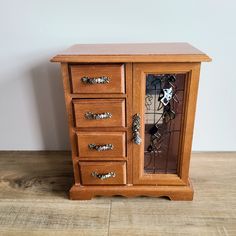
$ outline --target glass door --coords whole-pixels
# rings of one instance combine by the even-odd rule
[[[145,98],[144,102],[145,106],[144,119],[144,162],[144,173],[153,174],[162,174],[160,173],[169,174],[177,174],[180,148],[181,126],[183,119],[183,112],[184,90],[186,78],[186,74],[155,74],[151,73],[146,75]]]
[[[181,177],[181,170],[183,165],[188,165],[182,157],[183,153],[183,144],[185,121],[186,101],[188,97],[187,91],[190,79],[192,73],[190,68],[184,64],[140,64],[136,63],[134,66],[133,83],[134,87],[133,96],[133,110],[134,114],[133,119],[133,143],[134,183],[139,184],[166,184],[181,185],[185,183]],[[187,162],[189,162],[189,157],[185,160]]]

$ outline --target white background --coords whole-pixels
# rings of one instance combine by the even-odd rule
[[[225,151],[236,150],[236,105],[236,58],[236,1],[222,0],[182,0],[176,1],[172,0],[115,0],[84,1],[78,0],[6,0],[0,0],[0,150],[55,150],[68,149],[69,145],[63,91],[59,65],[50,63],[49,59],[57,53],[75,43],[152,42],[189,42],[213,58],[213,63],[202,63],[202,68],[195,127],[193,150],[216,150]]]

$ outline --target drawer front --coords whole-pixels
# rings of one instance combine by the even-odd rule
[[[78,143],[79,157],[102,157],[106,158],[113,157],[125,157],[126,155],[126,146],[125,144],[126,140],[125,136],[125,132],[79,132],[77,133]]]
[[[73,101],[74,106],[75,118],[75,123],[76,127],[125,127],[125,100],[123,99],[78,99]]]
[[[81,175],[81,180],[83,185],[122,185],[126,184],[126,163],[124,162],[80,162],[79,165],[80,165]]]
[[[95,93],[99,94],[104,93],[119,93],[117,94],[125,93],[124,78],[124,64],[112,64],[94,65],[90,65],[73,65],[69,68],[71,68],[71,73],[72,87],[73,93]]]

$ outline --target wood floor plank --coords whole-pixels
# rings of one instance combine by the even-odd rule
[[[0,236],[5,232],[18,233],[36,231],[36,233],[42,230],[51,233],[54,231],[61,231],[72,230],[77,231],[77,235],[107,235],[108,224],[109,220],[109,203],[76,202],[69,200],[63,203],[51,202],[50,203],[44,202],[0,202]]]
[[[69,152],[0,152],[0,190],[0,199],[9,198],[47,198],[58,197],[67,198],[69,189],[72,185],[73,181],[71,160]]]
[[[68,198],[68,192],[73,183],[72,168],[70,156],[70,152],[0,152],[0,236],[26,235],[33,236],[43,235],[47,236],[62,235],[89,235],[107,235],[110,209],[110,198],[97,198],[90,201],[70,201]]]
[[[216,155],[205,153],[198,153],[193,155],[191,167],[191,174],[195,191],[194,201],[190,202],[172,202],[165,199],[147,198],[146,197],[129,199],[121,198],[117,197],[112,199],[112,207],[110,223],[110,235],[180,235],[236,235],[236,153],[216,153]]]
[[[68,191],[73,182],[71,159],[69,152],[0,152],[0,236],[38,236],[43,235],[47,236],[68,235],[109,235],[125,235],[129,236],[136,235],[206,235],[236,235],[236,153],[194,153],[191,164],[191,175],[195,193],[194,200],[190,202],[176,202],[161,198],[151,198],[147,197],[129,198],[116,197],[110,198],[97,197],[89,201],[68,201]]]

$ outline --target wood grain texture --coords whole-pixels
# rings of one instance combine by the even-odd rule
[[[71,86],[69,74],[69,67],[67,63],[61,63],[61,69],[63,84],[64,90],[65,102],[67,113],[68,124],[70,140],[71,148],[72,159],[74,164],[73,167],[75,183],[80,183],[80,176],[79,171],[76,165],[77,165],[77,161],[76,156],[77,158],[77,153],[76,134],[74,128],[74,119],[73,108],[72,99],[70,96],[71,90]]]
[[[111,161],[113,157],[126,157],[126,133],[124,132],[90,132],[86,131],[88,132],[77,132],[78,142],[78,149],[79,157],[103,157],[104,160],[109,160],[110,157]],[[91,150],[88,145],[90,144],[101,145],[112,144],[113,146],[112,150],[98,151],[93,149]]]
[[[211,61],[211,59],[204,53],[187,43],[144,43],[142,44],[78,44],[71,47],[65,51],[59,54],[51,59],[52,62],[118,62],[190,62]]]
[[[132,99],[133,89],[132,85],[133,83],[132,79],[133,75],[133,64],[131,63],[126,63],[125,67],[126,81],[126,95],[127,93],[126,102],[126,109],[127,129],[127,141],[126,139],[127,147],[127,159],[128,157],[127,164],[127,184],[129,184],[129,185],[133,183],[133,175],[132,152],[132,148],[133,142],[132,140],[133,136],[132,129],[129,127],[132,127],[132,119],[133,115],[132,108],[133,110],[132,103]]]
[[[81,183],[84,185],[122,185],[126,184],[126,164],[123,160],[123,162],[111,162],[113,161],[107,162],[84,162],[80,161],[79,164],[81,172]],[[92,175],[93,172],[96,172],[98,174],[107,174],[112,172],[116,175],[113,177],[104,179],[100,179],[93,176]],[[87,196],[92,194],[89,191],[83,191],[83,195],[86,192],[85,197],[87,200]],[[83,196],[81,196],[78,192],[79,198],[77,199],[83,199]],[[106,188],[105,186],[99,187],[105,190]],[[81,187],[85,190],[85,186]],[[74,191],[73,186],[71,191]],[[94,193],[93,191],[92,195],[92,197]]]
[[[0,236],[25,236],[86,235],[125,235],[170,236],[175,235],[198,236],[207,235],[232,236],[236,235],[236,153],[193,153],[190,170],[191,176],[196,192],[193,202],[178,202],[168,201],[164,198],[139,197],[135,198],[129,198],[115,197],[111,198],[103,197],[98,197],[88,201],[68,201],[68,190],[73,182],[71,158],[69,152],[0,152]]]
[[[123,99],[92,99],[94,100],[88,99],[78,99],[74,100],[73,101],[75,116],[75,121],[76,127],[125,127],[126,125],[125,110],[125,100]],[[91,112],[95,114],[99,114],[107,112],[109,112],[112,116],[111,118],[103,119],[98,119],[100,120],[94,119],[95,120],[86,119],[85,115],[87,112]]]
[[[73,200],[87,200],[91,199],[96,196],[113,196],[118,195],[126,197],[148,196],[151,197],[167,197],[171,200],[191,201],[193,200],[193,189],[190,183],[189,185],[183,186],[139,186],[137,185],[131,186],[78,186],[74,185],[70,190],[70,198]],[[90,180],[91,185],[96,185],[91,177],[91,174],[87,173],[88,171],[92,172],[91,168],[87,168],[84,172]],[[110,180],[114,184],[118,184],[119,181],[115,182],[115,178]],[[103,184],[103,181],[96,181],[96,184]],[[83,174],[82,169],[81,172]]]
[[[73,93],[78,93],[91,94],[95,93],[100,94],[100,93],[107,94],[105,93],[121,94],[125,92],[124,79],[124,65],[122,64],[89,64],[85,65],[71,65],[70,67],[71,73],[72,87]],[[83,77],[94,78],[101,77],[104,76],[109,78],[109,83],[103,84],[86,84],[81,81],[82,76]]]
[[[188,74],[185,93],[187,98],[185,101],[184,111],[183,128],[181,143],[182,146],[180,154],[181,159],[179,165],[179,171],[181,179],[186,183],[188,181],[189,175],[189,171],[190,159],[192,147],[192,143],[194,127],[195,115],[197,99],[198,89],[200,70],[200,63],[195,63]]]
[[[107,234],[107,231],[109,219],[109,213],[110,203],[98,203],[78,205],[79,204],[69,204],[66,202],[61,202],[57,203],[53,202],[14,202],[6,201],[4,202],[0,202],[0,234],[1,236],[5,235],[4,232],[12,231],[19,235],[21,235],[20,231],[31,231],[32,229],[39,233],[41,232],[41,229],[46,230],[50,233],[56,231],[61,233],[68,230],[70,227],[77,231],[77,235],[99,235],[103,236]],[[14,225],[8,226],[14,213],[15,216]]]

